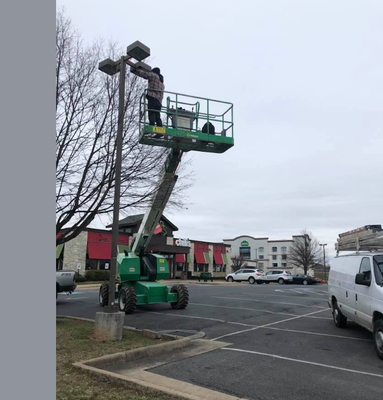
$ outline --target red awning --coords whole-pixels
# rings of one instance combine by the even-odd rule
[[[204,254],[203,252],[195,252],[195,258],[197,262],[197,264],[204,264],[206,263],[205,259]]]
[[[111,258],[111,243],[96,243],[88,242],[88,254],[90,259],[99,259],[110,260]]]
[[[177,263],[185,263],[185,254],[176,254],[175,261]]]
[[[213,254],[215,263],[217,265],[222,265],[224,264],[222,256],[222,254],[217,252]]]

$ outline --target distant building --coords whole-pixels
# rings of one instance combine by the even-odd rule
[[[275,240],[271,240],[267,237],[255,237],[247,235],[242,235],[232,239],[222,239],[225,244],[231,245],[231,251],[232,257],[236,257],[243,256],[243,258],[248,267],[253,267],[267,271],[275,269],[282,269],[289,270],[293,273],[303,273],[303,269],[294,266],[289,263],[288,257],[292,244],[297,240],[301,240],[305,237],[302,235],[293,235],[291,239]],[[311,274],[313,270],[307,271]]]

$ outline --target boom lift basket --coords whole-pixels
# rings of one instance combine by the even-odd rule
[[[191,150],[196,151],[219,153],[223,153],[234,145],[233,128],[233,104],[221,101],[171,92],[163,92],[166,97],[166,106],[161,108],[161,115],[163,123],[162,127],[150,125],[148,115],[148,108],[146,100],[147,90],[142,93],[140,100],[140,126],[139,143],[144,144],[172,148],[186,152]],[[211,132],[210,123],[214,126],[216,132]]]

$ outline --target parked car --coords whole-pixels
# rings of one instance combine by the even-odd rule
[[[278,282],[279,284],[283,284],[292,283],[293,279],[293,278],[292,274],[288,271],[282,270],[271,270],[273,271],[269,271],[264,275],[263,279],[264,283],[269,284],[267,283],[274,282]]]
[[[336,257],[332,262],[329,276],[328,289],[328,306],[332,308],[334,324],[341,329],[346,327],[348,318],[373,333],[373,341],[378,357],[383,360],[383,252],[362,252],[354,254]]]
[[[301,274],[296,274],[292,275],[293,279],[292,283],[299,284],[307,285],[310,284],[316,284],[318,281],[318,279],[313,276]]]
[[[254,284],[256,281],[259,285],[260,284],[264,281],[263,280],[264,275],[262,270],[246,268],[247,269],[241,269],[237,271],[234,273],[228,274],[225,278],[228,282],[239,281],[249,281],[249,283]]]
[[[76,282],[76,274],[74,271],[68,270],[60,270],[56,271],[56,300],[58,296],[58,293],[63,292],[67,292],[72,293],[76,288],[77,287]]]

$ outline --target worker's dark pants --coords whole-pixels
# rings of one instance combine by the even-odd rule
[[[155,98],[147,95],[148,105],[149,124],[154,126],[155,124],[158,126],[162,127],[162,121],[160,115],[161,107],[161,103]]]

